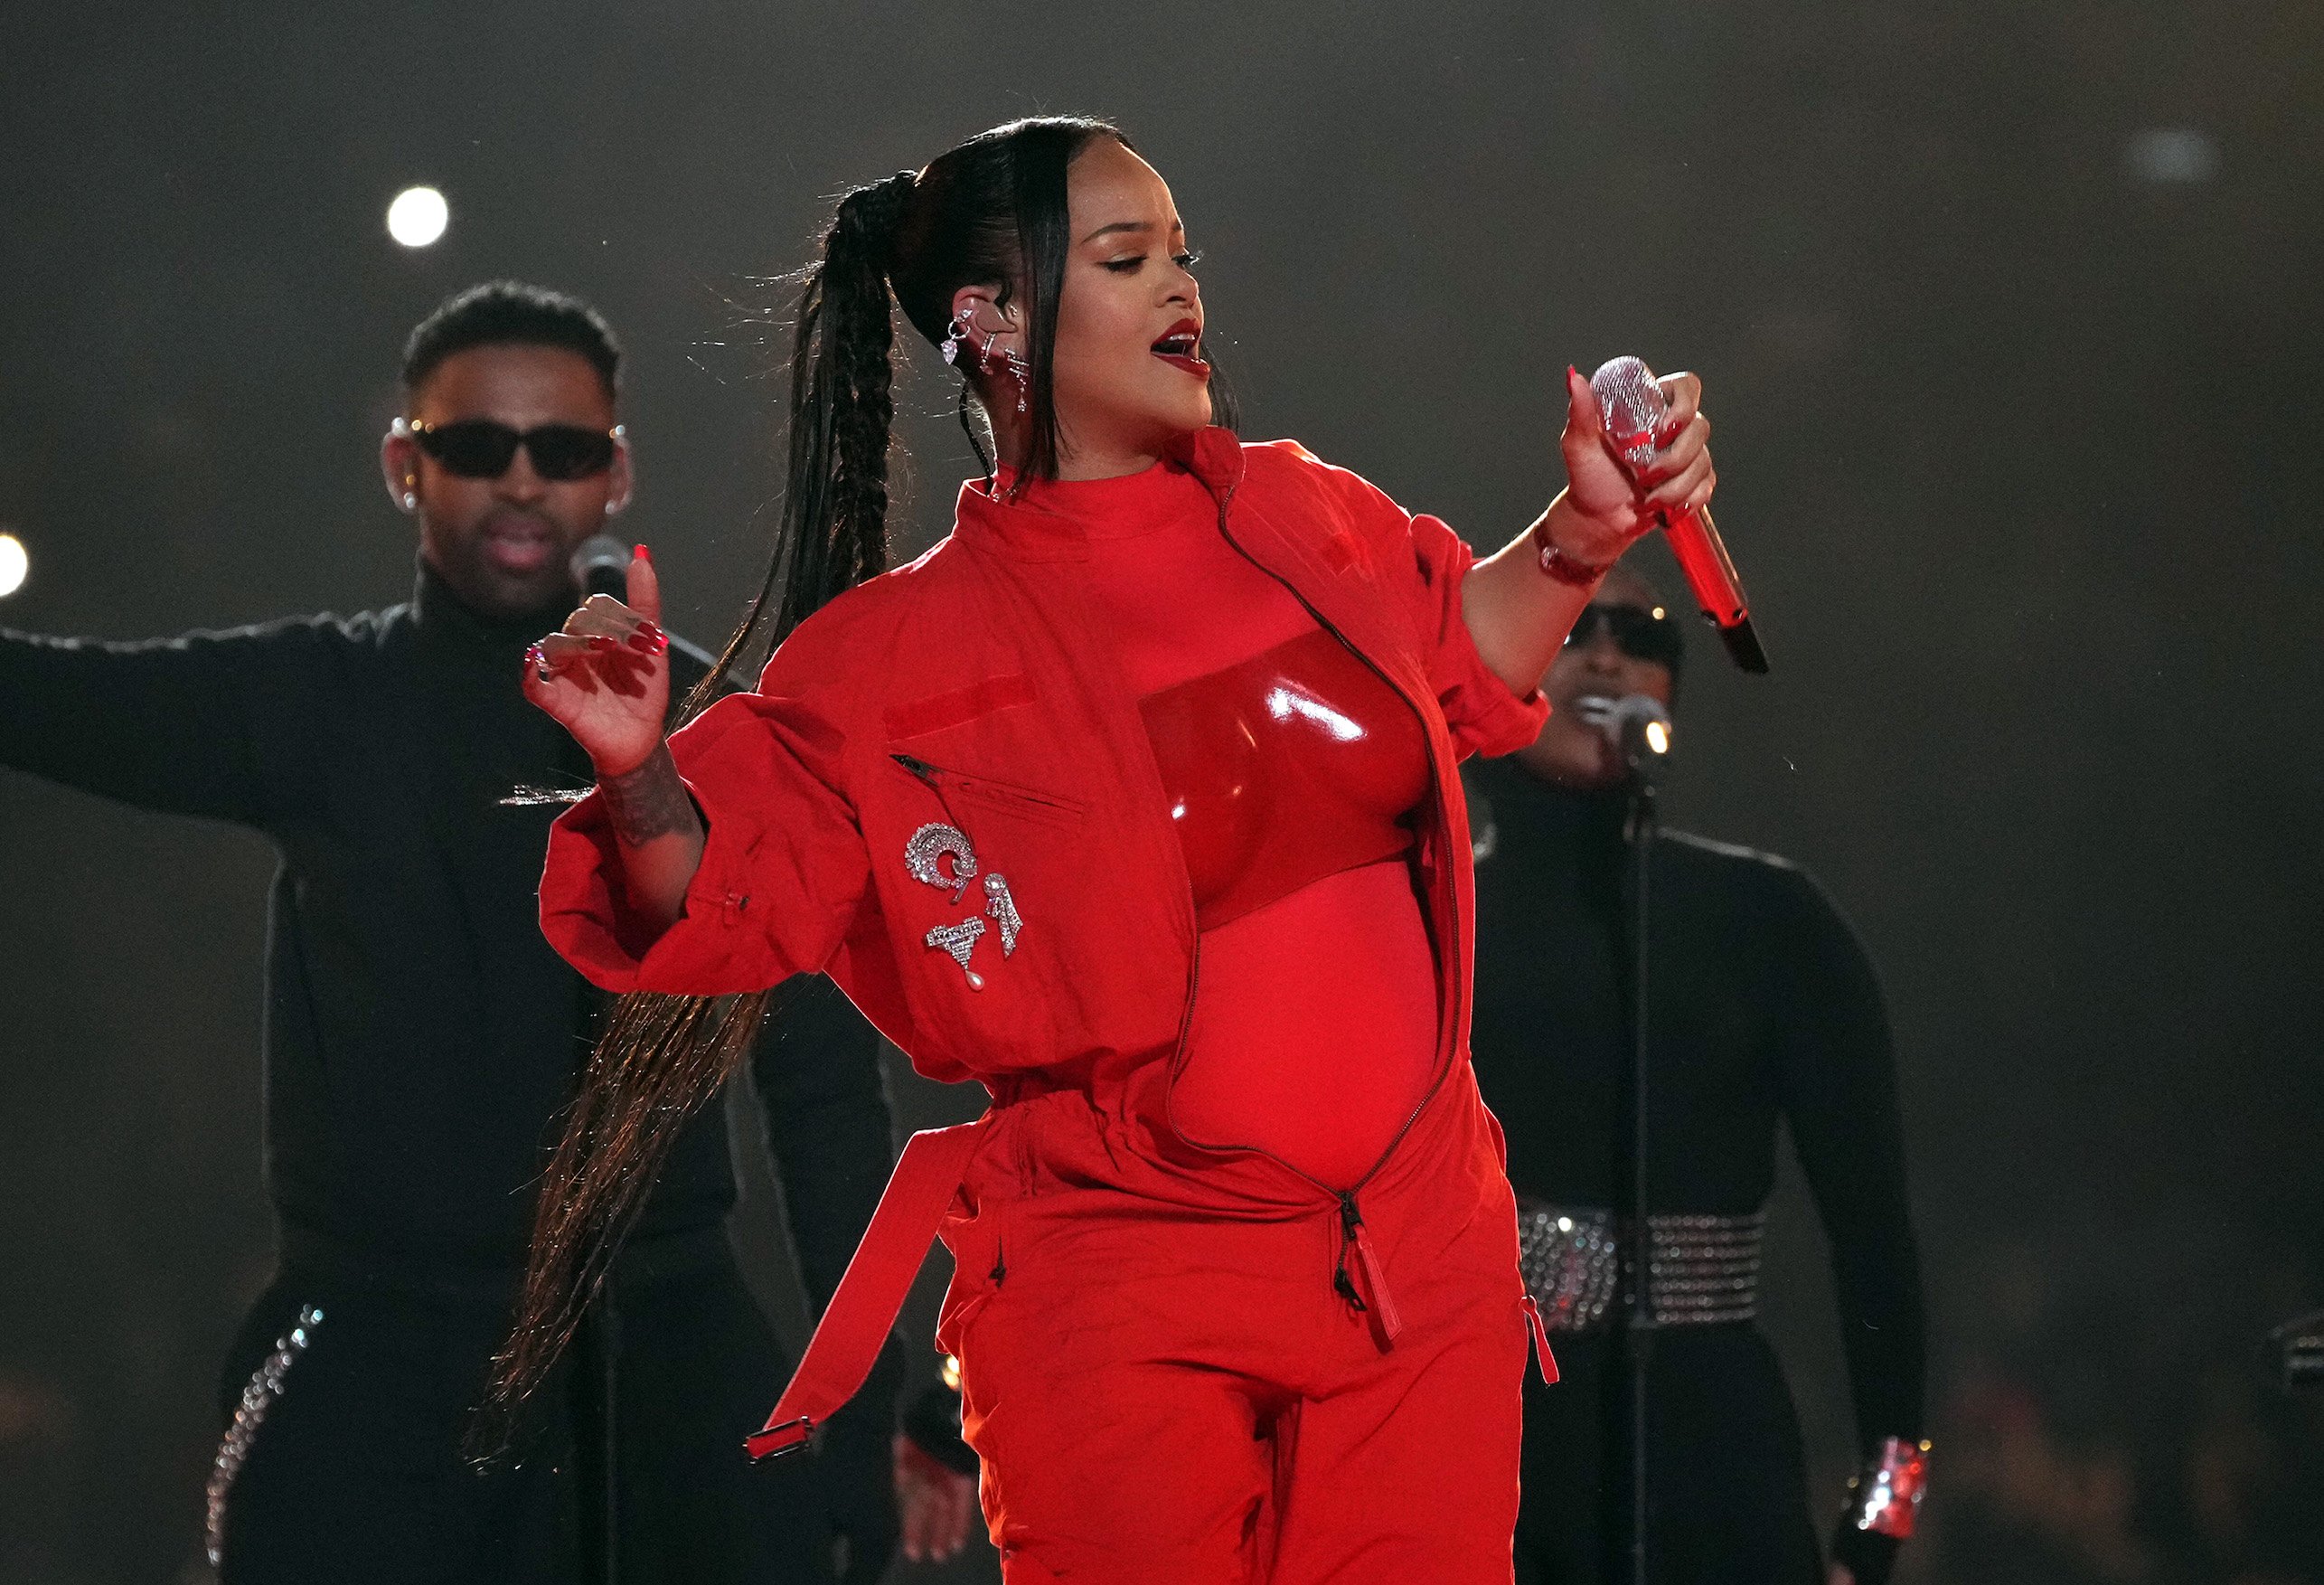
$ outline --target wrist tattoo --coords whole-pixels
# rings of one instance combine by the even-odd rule
[[[598,785],[617,839],[626,846],[642,846],[661,836],[684,833],[699,822],[694,806],[665,744],[633,769],[616,776],[601,778]]]

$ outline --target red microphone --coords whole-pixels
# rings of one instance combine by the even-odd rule
[[[1662,520],[1667,541],[1706,618],[1715,626],[1731,657],[1741,670],[1758,675],[1769,673],[1769,662],[1754,629],[1740,578],[1708,509],[1666,513]],[[1604,363],[1590,381],[1604,415],[1609,436],[1634,473],[1651,463],[1657,449],[1656,438],[1665,416],[1665,401],[1652,371],[1638,357],[1621,356]]]

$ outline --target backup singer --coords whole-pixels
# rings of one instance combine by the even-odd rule
[[[1760,1238],[1780,1123],[1787,1125],[1828,1233],[1865,1470],[1834,1536],[1835,1580],[1881,1585],[1914,1516],[1923,1420],[1923,1310],[1886,1021],[1874,975],[1855,939],[1816,884],[1780,858],[1665,832],[1651,854],[1648,1171],[1656,1334],[1649,1374],[1649,1576],[1669,1585],[1813,1585],[1822,1575],[1793,1410],[1775,1359],[1754,1324]],[[1479,1085],[1506,1128],[1528,1278],[1553,1332],[1567,1380],[1553,1392],[1529,1391],[1517,1574],[1528,1585],[1607,1585],[1629,1580],[1630,1400],[1621,1358],[1616,1209],[1629,1183],[1630,955],[1626,776],[1609,742],[1571,707],[1585,695],[1672,697],[1682,656],[1679,625],[1636,575],[1618,568],[1577,623],[1543,685],[1555,711],[1536,743],[1502,761],[1467,768],[1478,847],[1475,1059]]]
[[[1527,1323],[1499,1136],[1468,1071],[1471,852],[1455,762],[1531,741],[1543,712],[1534,687],[1597,578],[1660,507],[1707,499],[1714,483],[1695,381],[1678,376],[1659,464],[1635,485],[1608,447],[1589,387],[1569,374],[1568,489],[1505,551],[1477,562],[1450,530],[1287,442],[1247,446],[1216,426],[1194,261],[1168,187],[1111,126],[1047,118],[1009,125],[842,200],[804,288],[782,542],[759,607],[779,641],[756,693],[715,703],[664,746],[662,664],[634,643],[655,609],[654,574],[637,565],[629,605],[592,601],[542,644],[526,689],[589,750],[599,790],[558,823],[542,892],[544,924],[561,952],[607,988],[707,996],[824,968],[927,1074],[986,1084],[994,1110],[899,1174],[857,1266],[914,1265],[941,1210],[955,1269],[938,1337],[962,1361],[966,1437],[983,1458],[984,1511],[1009,1581],[1509,1580]],[[913,327],[963,373],[997,441],[998,469],[962,488],[950,539],[911,566],[883,574],[892,295]],[[595,1128],[717,1078],[718,1013],[641,1003],[600,1052],[590,1082]],[[567,1250],[617,1217],[636,1166],[569,1140],[536,1239],[536,1300],[506,1381],[519,1393],[555,1339]],[[852,1340],[826,1324],[763,1446],[797,1439],[844,1390]]]
[[[547,810],[502,804],[518,785],[573,781],[588,769],[565,735],[522,703],[509,676],[541,621],[577,599],[569,555],[629,498],[631,462],[616,407],[619,352],[602,317],[575,298],[503,281],[454,297],[415,329],[404,354],[405,413],[383,446],[388,492],[419,528],[413,599],[382,610],[123,645],[0,632],[0,764],[157,811],[228,821],[265,833],[281,855],[269,912],[265,1065],[268,1187],[278,1222],[278,1268],[231,1344],[221,1395],[225,1430],[208,1488],[208,1548],[225,1581],[560,1584],[601,1576],[609,1506],[623,1580],[729,1581],[829,1578],[827,1529],[836,1524],[871,1580],[892,1543],[886,1387],[826,1444],[825,1468],[745,1473],[733,1451],[776,1377],[772,1338],[734,1263],[724,1225],[736,1192],[724,1126],[704,1116],[675,1145],[613,1278],[581,1363],[544,1401],[515,1465],[478,1475],[459,1446],[518,1289],[534,1183],[597,1022],[591,990],[541,941],[533,913]],[[785,1033],[751,1055],[806,1287],[819,1304],[835,1283],[893,1158],[874,1035],[826,982],[799,981]],[[663,658],[699,680],[702,663],[674,650]]]

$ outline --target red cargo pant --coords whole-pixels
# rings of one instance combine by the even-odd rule
[[[1008,1585],[1260,1584],[1509,1585],[1517,1503],[1521,1382],[1528,1337],[1511,1201],[1494,1125],[1461,1064],[1384,1169],[1358,1197],[1386,1295],[1360,1309],[1334,1287],[1343,1253],[1342,1219],[1328,1203],[1299,1213],[1215,1214],[1083,1179],[1051,1193],[984,1200],[946,1229],[957,1264],[939,1340],[962,1361],[964,1432],[983,1462],[982,1502]],[[1401,1327],[1387,1344],[1379,1321],[1392,1306]]]

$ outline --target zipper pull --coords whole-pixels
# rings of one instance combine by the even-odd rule
[[[890,759],[913,775],[931,786],[935,786],[936,772],[935,767],[913,756],[900,752],[891,752]]]
[[[1333,1280],[1334,1289],[1359,1313],[1367,1312],[1369,1307],[1357,1290],[1348,1266],[1348,1251],[1354,1242],[1360,1222],[1351,1191],[1341,1193],[1340,1202],[1342,1238]]]
[[[1351,1241],[1375,1308],[1375,1319],[1384,1342],[1391,1346],[1401,1329],[1401,1319],[1381,1267],[1355,1203],[1352,1190],[1341,1195],[1343,1237],[1341,1276],[1345,1278],[1345,1246]]]
[[[1360,1223],[1356,1234],[1356,1245],[1358,1255],[1377,1307],[1378,1323],[1386,1341],[1391,1345],[1401,1330],[1401,1319],[1369,1240]]]

